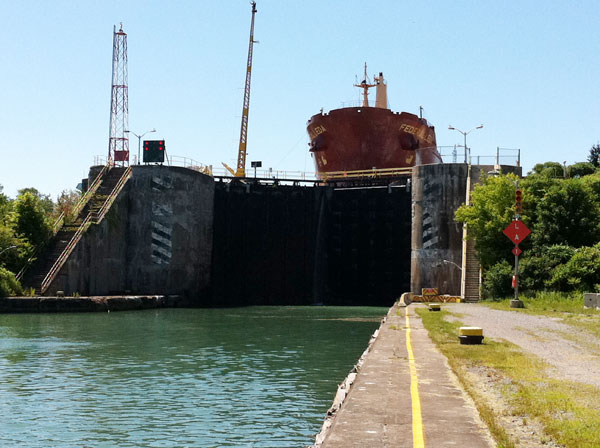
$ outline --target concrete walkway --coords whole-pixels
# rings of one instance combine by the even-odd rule
[[[390,311],[347,396],[325,436],[322,448],[375,447],[454,447],[487,448],[496,446],[479,416],[471,400],[464,392],[448,366],[446,359],[438,352],[411,305],[408,309],[393,307]],[[407,326],[406,310],[408,310],[409,332]]]

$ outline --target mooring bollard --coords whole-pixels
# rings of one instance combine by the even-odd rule
[[[465,345],[470,345],[481,344],[483,339],[484,339],[483,332],[482,328],[478,327],[460,327],[459,332],[459,338],[460,344]]]

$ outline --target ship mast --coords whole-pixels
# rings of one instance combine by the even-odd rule
[[[363,80],[360,84],[356,84],[353,86],[364,89],[363,90],[363,102],[362,107],[369,107],[368,94],[368,89],[372,87],[376,87],[377,84],[368,84],[367,79],[368,81],[367,70],[367,65],[365,61],[364,70],[364,76]]]
[[[248,56],[244,98],[239,145],[237,168],[235,173],[235,177],[245,177],[246,150],[247,146],[247,137],[250,94],[251,76],[253,49],[253,43],[255,43],[253,38],[254,30],[254,23],[256,11],[256,2],[252,1],[252,15],[250,32]]]

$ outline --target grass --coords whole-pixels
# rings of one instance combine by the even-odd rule
[[[486,399],[467,380],[466,374],[469,367],[484,366],[500,373],[512,385],[503,390],[513,413],[528,419],[534,418],[540,421],[547,434],[566,447],[588,448],[600,446],[600,389],[590,386],[551,378],[545,371],[545,365],[540,359],[522,352],[515,346],[504,341],[498,342],[486,339],[484,345],[460,345],[457,336],[461,322],[447,322],[445,318],[449,313],[444,310],[439,313],[431,313],[422,308],[416,310],[432,338],[440,350],[448,359],[450,365],[467,391],[473,398],[482,418],[486,423],[500,447],[505,448],[515,447],[504,429],[500,418],[487,403]]]

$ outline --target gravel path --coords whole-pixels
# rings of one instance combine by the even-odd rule
[[[551,374],[557,378],[585,383],[600,387],[600,340],[589,333],[563,323],[559,319],[542,316],[536,316],[514,311],[507,311],[495,310],[483,305],[463,304],[459,303],[444,305],[449,312],[462,315],[450,319],[459,320],[467,326],[477,326],[483,328],[484,336],[495,339],[504,339],[539,357],[553,367]]]

